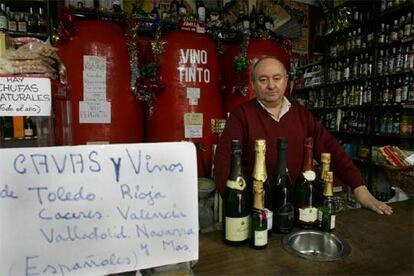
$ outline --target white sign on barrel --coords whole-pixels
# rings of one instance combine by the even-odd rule
[[[97,145],[38,148],[0,149],[0,275],[101,275],[146,268],[198,259],[198,224],[196,151],[193,143],[183,142],[172,143]]]
[[[50,116],[52,99],[51,92],[51,82],[49,78],[43,77],[30,77],[9,76],[5,77],[0,77],[0,116]]]

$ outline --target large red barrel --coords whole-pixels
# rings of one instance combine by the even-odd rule
[[[67,68],[70,96],[72,108],[73,136],[74,144],[82,144],[99,141],[113,143],[143,142],[144,138],[144,117],[142,104],[138,102],[130,91],[130,82],[131,78],[130,61],[124,31],[116,23],[93,20],[85,20],[77,22],[78,33],[70,40],[59,46],[58,54]],[[106,69],[92,67],[96,56],[106,65]],[[90,67],[84,68],[85,62],[91,62]]]
[[[197,148],[199,176],[209,176],[211,165],[212,145],[217,143],[218,136],[212,132],[212,119],[218,119],[223,118],[222,102],[220,91],[218,59],[218,54],[215,43],[206,35],[183,31],[173,31],[162,38],[166,43],[164,52],[161,57],[160,74],[166,88],[157,95],[153,103],[154,109],[153,115],[148,118],[146,128],[146,140],[150,142],[173,141],[180,141],[184,140],[194,142]]]
[[[249,67],[247,71],[240,73],[234,72],[232,65],[234,57],[239,54],[240,44],[234,45],[227,49],[224,55],[223,65],[225,69],[223,74],[224,102],[224,109],[225,113],[233,111],[234,107],[255,97],[255,94],[251,84],[250,72],[251,66],[255,59],[267,55],[276,57],[283,62],[288,71],[289,69],[289,57],[281,46],[277,43],[271,40],[256,39],[252,38],[249,43],[247,51],[247,57],[249,61]],[[240,80],[245,81],[248,89],[244,95],[239,91],[232,89],[238,85],[239,85]],[[287,89],[286,96],[288,96],[289,89]]]

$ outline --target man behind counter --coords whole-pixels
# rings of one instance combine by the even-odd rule
[[[291,102],[284,96],[288,82],[288,75],[283,63],[273,56],[263,56],[253,64],[251,74],[252,84],[256,94],[256,98],[238,106],[231,114],[227,121],[216,151],[214,164],[215,170],[215,180],[219,193],[223,195],[230,168],[231,150],[231,140],[236,139],[240,140],[243,146],[243,154],[242,161],[244,176],[250,181],[255,159],[254,147],[256,139],[265,139],[267,147],[266,154],[266,166],[270,178],[275,170],[277,161],[276,148],[276,138],[282,136],[288,138],[288,169],[294,186],[301,171],[304,155],[304,149],[303,144],[306,137],[314,137],[314,158],[319,161],[322,152],[331,152],[331,168],[336,176],[352,188],[356,199],[364,207],[370,209],[380,214],[392,214],[392,208],[386,204],[374,198],[365,185],[358,169],[353,163],[351,159],[334,137],[314,118],[312,114],[296,102]]]

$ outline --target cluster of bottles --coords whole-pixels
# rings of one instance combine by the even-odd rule
[[[351,31],[346,35],[340,36],[335,40],[333,44],[330,45],[329,52],[331,58],[335,58],[350,54],[357,51],[361,51],[365,49],[369,48],[373,46],[374,36],[374,31],[367,31],[367,33],[361,31],[361,28],[358,29]]]
[[[408,2],[412,0],[381,0],[380,7],[380,11],[383,12],[390,9],[396,8],[401,5],[406,4],[404,3]]]
[[[409,44],[405,47],[401,46],[397,47],[394,47],[391,49],[380,50],[377,63],[377,75],[384,75],[396,73],[404,71],[410,71],[414,70],[414,43],[412,43],[410,48]]]
[[[327,112],[326,114],[321,114],[319,120],[326,128],[332,131],[338,131],[349,132],[358,133],[356,132],[363,133],[369,133],[370,128],[369,119],[370,118],[367,112],[362,111],[344,110],[339,109],[331,112]]]
[[[0,136],[3,140],[22,139],[32,139],[37,137],[37,133],[35,124],[30,116],[22,117],[24,116],[7,116],[5,117],[1,117],[0,124]]]
[[[332,131],[337,131],[358,133],[371,133],[383,135],[394,135],[409,136],[413,134],[414,115],[406,111],[404,112],[397,112],[393,113],[389,112],[382,114],[377,113],[372,115],[364,111],[342,110],[338,110],[318,115],[318,120],[328,129]]]
[[[393,135],[412,136],[413,134],[413,130],[414,118],[413,114],[407,112],[399,113],[401,112],[391,113],[387,112],[382,115],[375,115],[373,118],[373,129],[374,133],[379,134]]]
[[[206,8],[202,0],[196,0],[196,6],[195,17],[187,8],[183,0],[180,1],[174,0],[170,2],[169,8],[162,6],[159,2],[158,7],[154,0],[153,8],[150,13],[150,17],[153,19],[162,18],[160,19],[167,20],[176,21],[190,15],[195,18],[198,23],[206,23]]]
[[[268,238],[272,232],[283,233],[289,233],[295,225],[304,228],[318,228],[324,231],[332,231],[335,227],[335,215],[336,211],[332,189],[333,173],[329,172],[330,154],[322,153],[322,165],[321,176],[317,181],[312,161],[313,157],[313,138],[308,137],[305,142],[305,155],[303,171],[293,189],[287,167],[287,139],[283,137],[277,138],[278,158],[275,176],[269,179],[267,174],[265,157],[266,145],[265,140],[257,140],[255,146],[255,161],[252,186],[253,190],[249,189],[243,177],[241,163],[242,147],[239,140],[232,140],[232,156],[230,174],[225,189],[223,199],[223,241],[229,245],[242,245],[248,242],[252,248],[259,249],[265,248],[268,243]],[[253,204],[250,202],[253,194]]]
[[[379,32],[377,40],[379,45],[389,44],[390,43],[400,41],[408,38],[414,35],[414,19],[413,15],[410,10],[405,16],[403,15],[398,19],[394,19],[392,24],[385,23],[381,23]]]
[[[345,61],[339,61],[330,63],[328,67],[328,82],[331,83],[347,81],[355,80],[363,78],[366,78],[371,76],[373,72],[373,58],[371,54],[366,53],[359,56],[356,56],[352,58],[348,57]]]
[[[406,74],[408,75],[402,76],[387,77],[377,81],[376,86],[377,86],[376,90],[380,92],[377,96],[376,103],[384,105],[407,104],[414,104],[414,76],[411,74]]]
[[[242,31],[248,31],[252,32],[269,30],[273,30],[273,23],[274,25],[273,19],[270,15],[270,7],[265,7],[264,1],[262,1],[259,6],[257,11],[256,7],[257,6],[253,5],[249,15],[248,4],[242,2],[239,7],[239,14],[238,14],[235,28]],[[272,3],[268,3],[268,5],[272,5]]]
[[[302,97],[296,99],[307,108],[331,108],[352,107],[368,105],[389,105],[414,104],[414,76],[409,74],[404,75],[389,77],[389,76],[379,79],[375,82],[375,91],[379,91],[374,95],[372,92],[372,82],[368,80],[353,84],[349,84],[316,90],[309,90],[308,94],[302,94]]]
[[[0,32],[21,33],[42,34],[46,34],[48,31],[48,22],[42,7],[39,7],[38,12],[35,12],[33,7],[30,7],[27,12],[23,12],[11,11],[10,7],[6,7],[4,3],[0,3]]]

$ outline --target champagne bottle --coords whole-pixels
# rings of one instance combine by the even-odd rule
[[[291,180],[288,172],[287,163],[287,150],[288,142],[285,137],[279,137],[277,140],[278,160],[276,174],[271,183],[273,196],[273,214],[274,220],[273,231],[283,233],[289,233],[293,229],[294,219],[294,209],[291,196],[292,194],[292,189]]]
[[[317,220],[317,214],[318,210],[315,206],[315,196],[314,183],[316,176],[312,162],[313,160],[313,137],[307,137],[304,144],[305,150],[305,154],[302,174],[299,177],[295,187],[295,218],[297,226],[304,228],[311,228],[316,226]]]
[[[250,246],[255,249],[262,249],[266,247],[268,243],[268,222],[264,204],[264,184],[267,179],[267,173],[265,165],[265,160],[266,140],[256,140],[255,147],[255,163],[253,173],[253,201],[252,220],[251,233]]]
[[[248,190],[246,187],[246,183],[242,174],[241,160],[242,150],[240,140],[232,140],[232,155],[230,173],[224,192],[223,199],[223,207],[224,216],[223,225],[224,243],[229,245],[238,246],[247,243],[249,235],[249,224],[251,208],[250,209]]]
[[[324,193],[323,193],[325,198],[322,206],[319,207],[318,212],[318,225],[321,230],[326,232],[335,230],[335,216],[336,210],[335,203],[333,199],[332,183],[333,179],[333,172],[330,171],[325,174],[325,184]]]
[[[321,206],[323,203],[324,198],[323,195],[324,187],[325,183],[324,179],[326,174],[330,169],[330,163],[331,157],[330,153],[322,153],[321,156],[321,167],[320,176],[316,185],[316,191],[315,202],[316,206]]]

